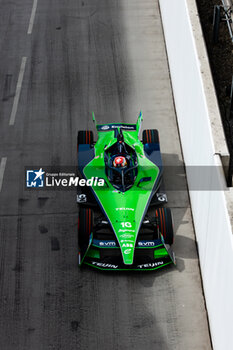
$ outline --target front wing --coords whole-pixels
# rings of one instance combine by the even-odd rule
[[[155,270],[170,264],[175,264],[175,257],[171,247],[165,244],[162,235],[160,239],[147,241],[143,240],[138,241],[135,248],[134,259],[134,263],[131,265],[127,265],[123,263],[123,261],[120,248],[115,241],[106,240],[101,240],[93,239],[85,256],[83,260],[80,264],[85,264],[100,270],[137,270],[141,271],[148,270]]]

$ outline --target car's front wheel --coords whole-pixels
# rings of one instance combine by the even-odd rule
[[[90,236],[92,232],[93,224],[93,214],[91,209],[89,208],[85,208],[81,207],[79,208],[78,227],[78,243],[80,250],[87,249],[87,248],[89,244]]]
[[[159,208],[157,209],[156,209],[155,213],[157,220],[159,228],[159,230],[163,237],[166,244],[172,245],[174,241],[173,221],[171,209],[169,208]]]

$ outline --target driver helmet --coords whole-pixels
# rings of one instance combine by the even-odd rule
[[[113,166],[116,167],[123,167],[127,166],[127,161],[125,157],[123,156],[118,156],[114,158],[113,162]]]

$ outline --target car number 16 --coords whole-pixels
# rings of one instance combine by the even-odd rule
[[[122,222],[121,225],[123,228],[125,227],[129,228],[133,226],[132,225],[130,222]]]

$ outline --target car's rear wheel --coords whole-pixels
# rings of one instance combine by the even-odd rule
[[[173,244],[174,239],[173,222],[172,213],[170,208],[157,208],[155,214],[158,220],[159,230],[162,235],[163,235],[165,243],[171,245]]]
[[[93,213],[91,209],[90,208],[86,208],[80,207],[79,211],[78,224],[78,241],[79,247],[85,246],[88,247],[90,235],[92,233],[93,223]]]
[[[82,144],[92,144],[93,142],[93,132],[89,130],[84,130],[86,131],[78,131],[77,141],[77,145]]]
[[[148,130],[143,130],[143,135],[142,133],[143,140],[143,144],[152,143],[159,143],[159,133],[157,129],[146,129]]]

